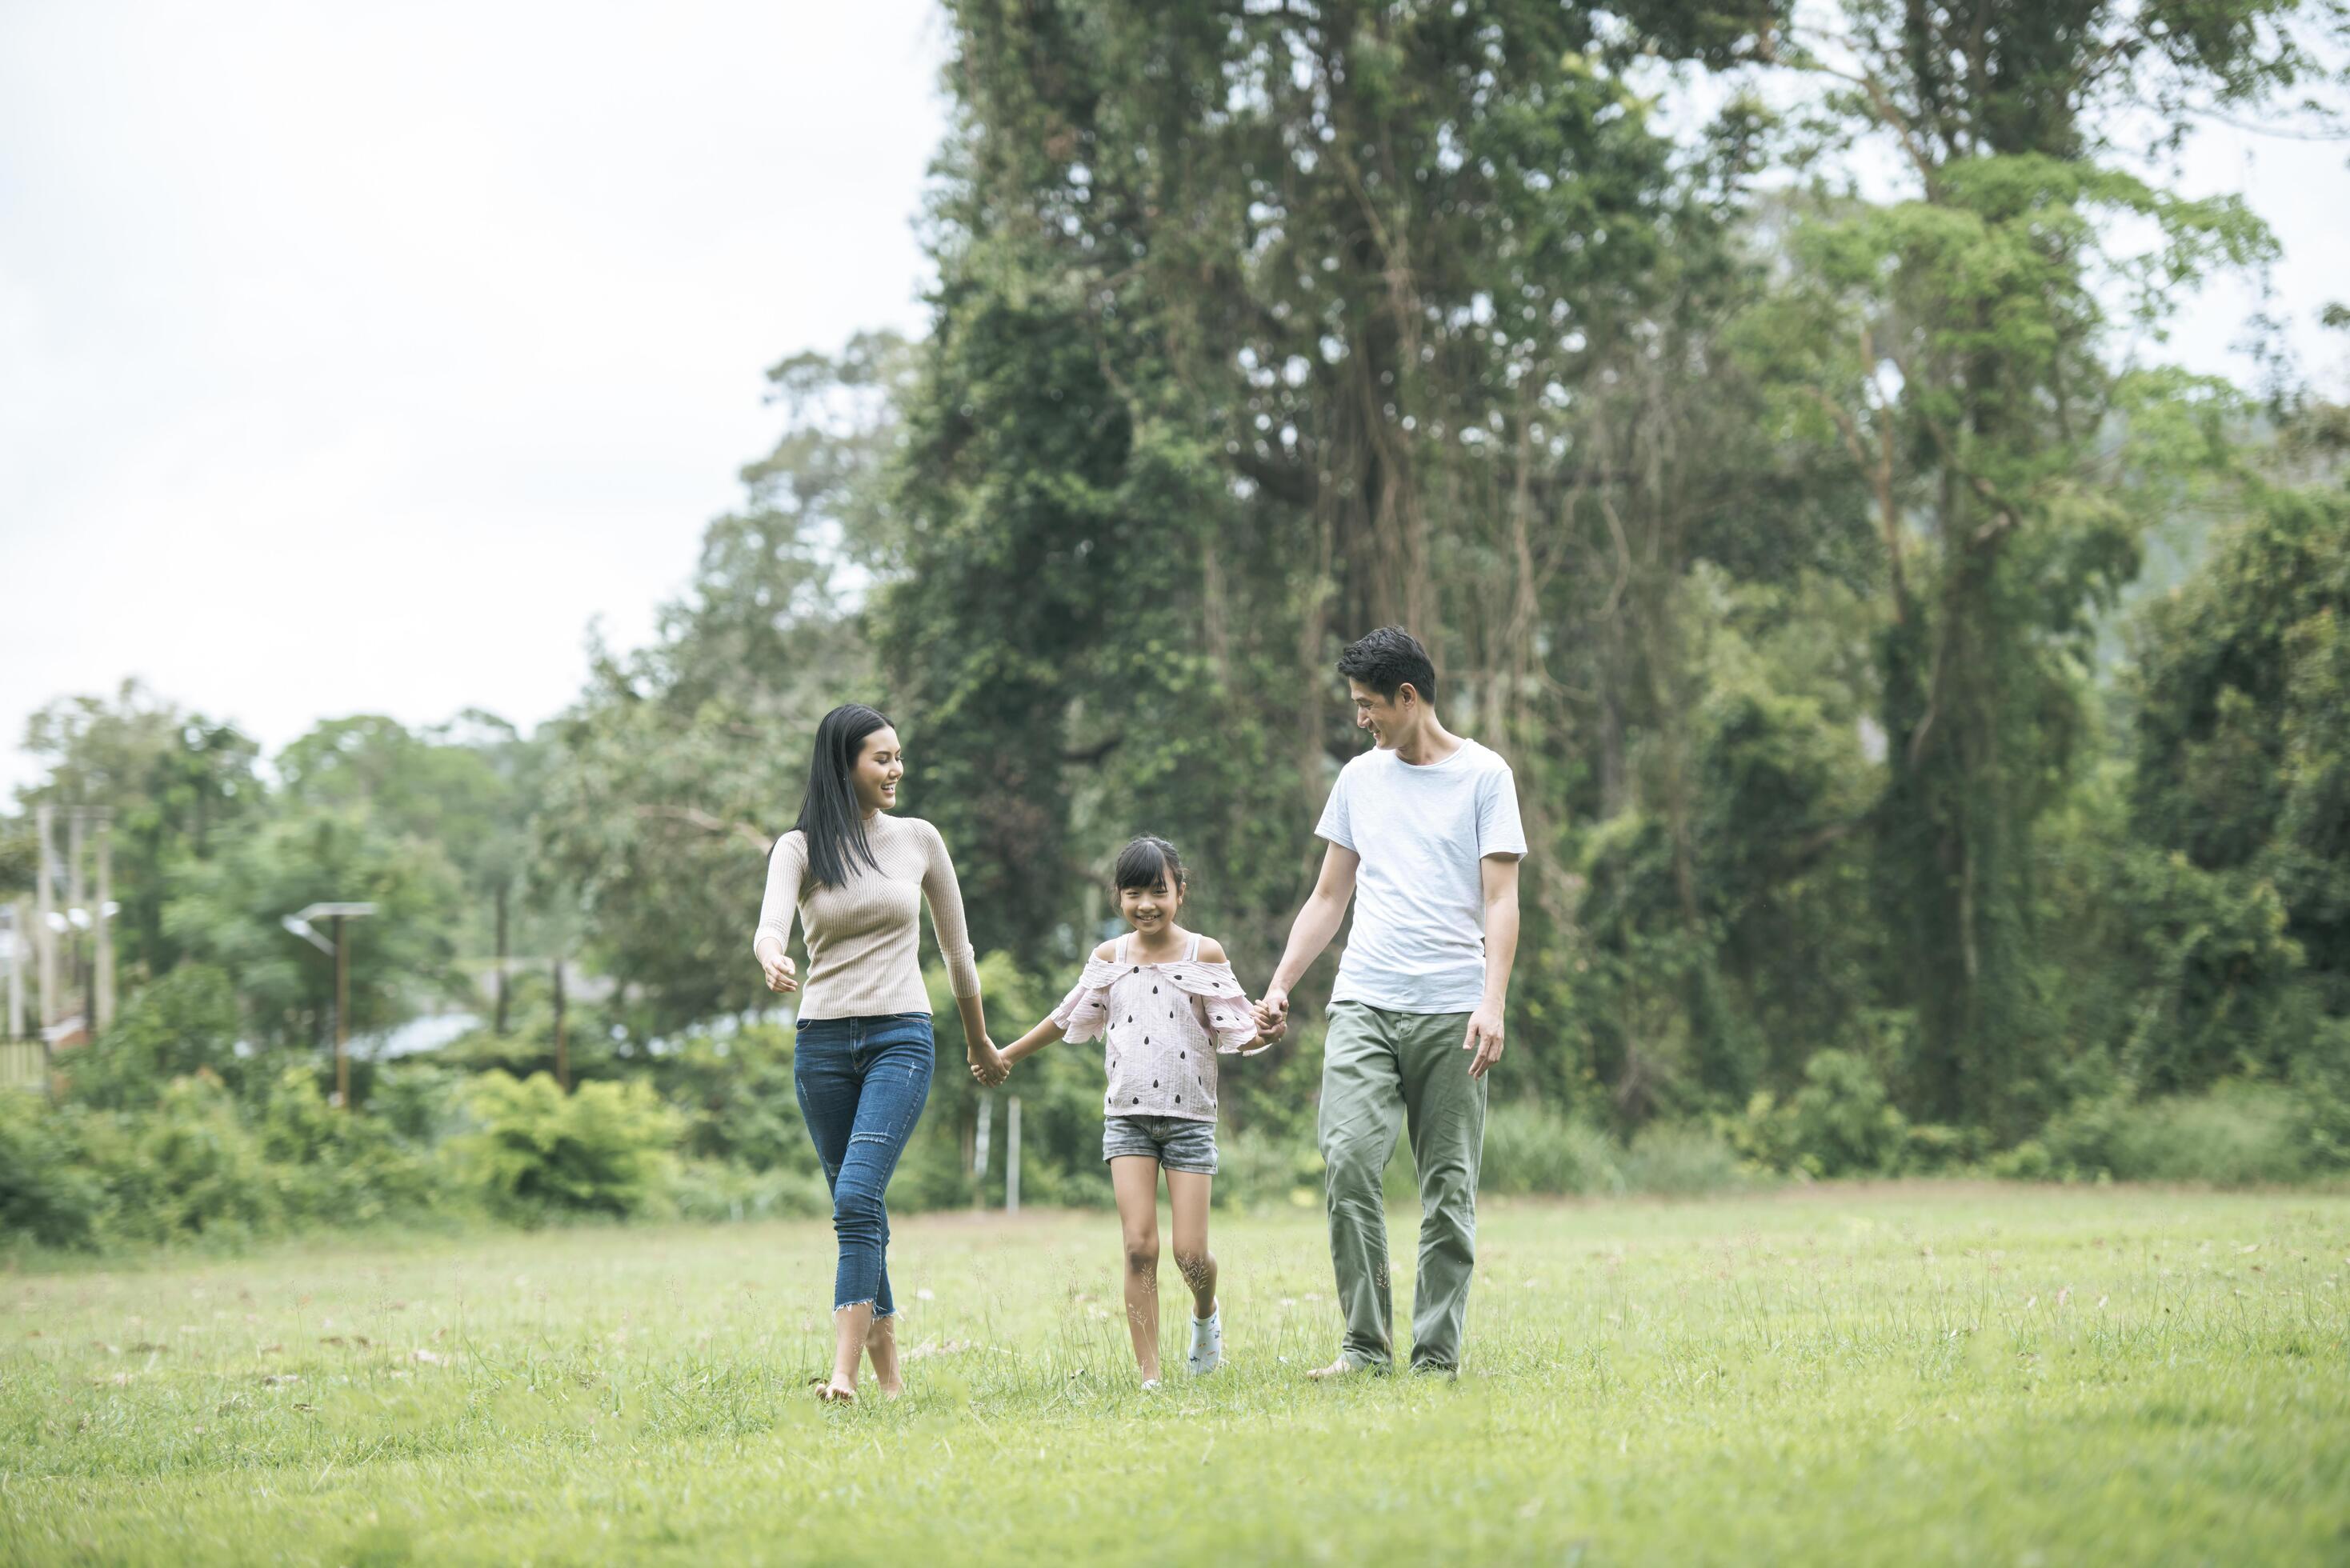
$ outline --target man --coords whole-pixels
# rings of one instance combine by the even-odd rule
[[[1333,788],[1316,832],[1328,844],[1318,883],[1297,916],[1284,954],[1257,1010],[1267,1031],[1285,1022],[1290,991],[1335,936],[1351,899],[1359,894],[1329,1008],[1319,1123],[1331,1248],[1346,1334],[1336,1361],[1308,1375],[1318,1380],[1392,1368],[1391,1305],[1380,1176],[1408,1120],[1422,1210],[1413,1317],[1412,1370],[1456,1375],[1474,1255],[1475,1203],[1487,1097],[1486,1073],[1503,1054],[1504,1005],[1518,933],[1517,868],[1525,848],[1511,770],[1491,749],[1449,732],[1435,714],[1436,672],[1423,646],[1399,628],[1381,628],[1346,648],[1336,666],[1376,748],[1348,763]]]

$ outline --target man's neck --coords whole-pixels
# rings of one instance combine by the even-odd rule
[[[1408,765],[1421,766],[1443,762],[1455,753],[1462,743],[1461,738],[1451,734],[1434,715],[1430,714],[1418,732],[1408,739],[1399,739],[1395,749],[1398,759]]]

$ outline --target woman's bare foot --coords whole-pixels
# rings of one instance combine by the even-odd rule
[[[1319,1382],[1338,1379],[1366,1369],[1343,1353],[1331,1365],[1309,1370],[1306,1375],[1309,1379]]]
[[[858,1402],[858,1396],[854,1387],[840,1385],[827,1379],[814,1379],[816,1397],[822,1403],[853,1406]]]
[[[868,1328],[865,1339],[865,1351],[870,1361],[876,1383],[885,1399],[895,1400],[904,1394],[904,1386],[894,1335],[894,1318],[876,1317]]]

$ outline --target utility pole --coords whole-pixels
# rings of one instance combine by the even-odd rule
[[[494,908],[494,940],[496,963],[494,1034],[503,1039],[508,1032],[508,977],[507,973],[509,888],[506,880],[502,879],[496,890]]]
[[[10,952],[7,1012],[7,1039],[12,1042],[25,1038],[25,995],[24,976],[30,922],[29,906],[26,900],[19,897],[10,905]]]
[[[1021,1130],[1021,1100],[1017,1096],[1009,1097],[1006,1136],[1006,1214],[1017,1215],[1020,1204]]]
[[[334,1035],[338,1103],[346,1113],[351,1108],[348,1052],[348,948],[345,921],[375,914],[377,907],[371,903],[327,903],[311,904],[297,913],[280,918],[286,929],[331,956],[334,961],[335,1020]],[[331,919],[331,940],[320,936],[310,922],[324,916]]]
[[[47,803],[36,806],[36,833],[38,837],[39,875],[36,886],[36,912],[34,934],[38,958],[38,991],[37,1025],[47,1054],[47,1027],[57,1016],[58,982],[56,931],[53,925],[57,874],[54,826],[55,808]]]
[[[111,918],[114,911],[111,890],[110,812],[97,813],[97,898],[92,912],[95,945],[95,1032],[104,1032],[113,1021],[116,1003],[115,970]]]
[[[68,953],[67,988],[81,993],[84,1036],[94,1033],[95,998],[92,993],[92,977],[85,958],[80,931],[88,927],[88,918],[83,870],[87,809],[74,805],[68,812],[67,907]]]
[[[345,933],[345,915],[338,911],[332,918],[335,982],[335,1044],[338,1103],[347,1113],[351,1106],[348,1074],[348,948]]]
[[[983,1183],[989,1158],[994,1096],[991,1094],[982,1094],[979,1100],[972,1175],[975,1182],[975,1205],[983,1206]]]
[[[553,965],[553,1002],[555,1043],[556,1061],[556,1075],[559,1087],[567,1094],[571,1088],[567,1052],[567,1042],[564,973],[565,961],[558,956]]]

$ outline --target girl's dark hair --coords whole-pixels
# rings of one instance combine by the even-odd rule
[[[835,708],[821,719],[816,733],[806,789],[795,829],[806,835],[809,870],[818,886],[843,887],[860,863],[879,873],[880,868],[870,846],[851,776],[867,738],[879,730],[894,727],[886,716],[869,706],[850,702]]]
[[[1121,850],[1112,870],[1112,888],[1120,890],[1128,888],[1148,889],[1159,885],[1162,880],[1180,892],[1188,890],[1188,877],[1179,851],[1166,839],[1144,834],[1130,840]]]

